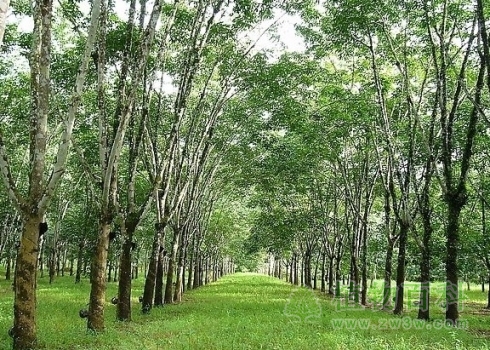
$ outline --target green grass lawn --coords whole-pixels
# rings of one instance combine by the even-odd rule
[[[432,313],[435,320],[428,323],[415,324],[416,308],[409,308],[404,318],[394,317],[391,313],[379,311],[375,308],[363,310],[357,307],[351,307],[315,292],[292,286],[282,281],[265,276],[253,274],[237,274],[223,278],[217,282],[185,294],[183,303],[152,310],[151,315],[141,315],[137,299],[143,289],[143,279],[135,281],[133,291],[133,323],[115,322],[115,306],[110,304],[110,298],[116,294],[117,284],[113,283],[108,284],[106,316],[106,332],[96,336],[86,333],[86,321],[78,318],[78,311],[87,304],[89,292],[89,284],[87,278],[76,286],[70,277],[58,278],[52,286],[48,285],[47,278],[40,279],[38,286],[38,336],[41,347],[45,349],[115,349],[120,350],[169,349],[337,349],[490,349],[490,313],[482,310],[487,295],[477,290],[468,293],[461,317],[467,321],[468,330],[440,327],[443,316],[443,309],[433,307]],[[7,332],[12,323],[12,293],[9,282],[2,280],[0,284],[0,350],[9,349],[12,344]],[[380,290],[375,288],[371,291],[370,298],[376,298]]]

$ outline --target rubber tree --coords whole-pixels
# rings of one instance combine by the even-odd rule
[[[163,2],[156,0],[153,4],[148,23],[144,30],[135,55],[131,55],[131,50],[133,38],[133,23],[135,19],[135,1],[131,2],[127,28],[126,45],[124,51],[124,57],[121,69],[121,77],[118,89],[118,99],[114,113],[114,124],[110,124],[107,115],[106,92],[106,31],[107,9],[105,4],[101,22],[97,58],[98,80],[99,134],[99,161],[101,182],[99,232],[91,269],[91,287],[87,328],[92,331],[99,332],[104,330],[104,308],[106,284],[107,255],[111,226],[117,214],[119,205],[117,198],[117,177],[121,154],[126,132],[130,121],[138,91],[138,89],[128,87],[129,79],[135,87],[141,84],[154,39],[157,24],[160,18]],[[116,219],[122,221],[122,217]]]
[[[47,167],[46,162],[48,122],[51,92],[50,79],[50,63],[51,59],[53,7],[51,1],[39,1],[34,4],[33,15],[34,19],[33,38],[30,55],[31,89],[31,109],[29,133],[29,175],[27,195],[22,195],[13,177],[4,140],[0,130],[0,169],[10,199],[21,215],[23,226],[16,266],[14,308],[14,337],[13,348],[18,350],[31,349],[37,347],[36,316],[36,275],[38,263],[39,235],[46,227],[41,225],[49,204],[65,170],[74,123],[82,93],[88,64],[95,40],[101,1],[93,2],[91,19],[85,48],[75,82],[75,86],[70,103],[54,165],[46,178]]]

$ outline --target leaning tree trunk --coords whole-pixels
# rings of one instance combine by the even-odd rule
[[[110,227],[112,220],[110,217],[103,216],[99,224],[99,234],[95,249],[95,253],[92,260],[90,275],[91,287],[89,306],[89,312],[87,326],[91,331],[99,332],[104,330],[104,309],[106,286],[106,277],[107,259],[109,244]]]

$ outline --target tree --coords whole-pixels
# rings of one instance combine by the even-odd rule
[[[19,189],[13,177],[2,132],[0,132],[0,170],[10,199],[22,217],[23,229],[16,264],[14,313],[14,340],[13,347],[17,350],[30,349],[36,346],[36,278],[38,262],[39,236],[45,232],[47,228],[43,222],[49,203],[65,169],[75,118],[83,89],[89,59],[95,40],[95,34],[97,29],[100,1],[93,2],[91,20],[81,65],[76,78],[76,82],[69,109],[54,165],[48,178],[45,177],[46,167],[47,131],[50,101],[50,65],[52,41],[52,1],[42,2],[36,1],[33,12],[34,25],[30,58],[31,86],[31,109],[29,135],[30,140],[29,151],[29,170],[28,189]]]

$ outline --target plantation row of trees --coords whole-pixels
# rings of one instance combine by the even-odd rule
[[[341,276],[348,274],[353,294],[360,290],[360,303],[367,303],[368,279],[378,275],[385,279],[383,306],[403,313],[403,282],[408,278],[421,281],[420,319],[429,319],[430,280],[446,280],[446,319],[455,324],[458,318],[458,282],[490,276],[489,238],[487,232],[488,171],[490,64],[487,18],[490,10],[481,0],[465,3],[450,0],[364,1],[296,1],[206,0],[83,2],[45,0],[10,4],[12,22],[5,22],[5,2],[0,2],[0,41],[6,23],[1,55],[0,168],[3,177],[0,252],[8,272],[15,265],[13,349],[36,348],[36,278],[46,267],[51,278],[72,264],[76,281],[84,271],[91,274],[87,328],[96,332],[104,330],[105,288],[109,274],[118,281],[117,319],[131,321],[131,280],[142,268],[146,279],[141,312],[149,312],[154,305],[179,301],[184,288],[195,287],[238,266],[255,269],[264,251],[287,266],[289,280],[311,286],[315,275],[329,276],[320,287],[332,294]],[[282,12],[302,16],[297,28],[305,43],[305,52],[286,51],[279,55],[268,46],[259,51],[257,42],[273,31]],[[396,279],[394,302],[392,306],[391,280]],[[32,32],[19,24],[32,22]]]
[[[456,325],[459,315],[460,281],[490,281],[490,241],[487,228],[489,188],[488,172],[490,65],[488,27],[489,8],[481,0],[463,3],[443,0],[391,2],[329,1],[303,12],[304,23],[298,27],[307,44],[306,55],[287,54],[269,68],[269,74],[276,77],[275,84],[266,86],[270,104],[255,151],[256,157],[247,170],[255,175],[253,202],[259,213],[247,243],[249,251],[267,250],[286,271],[291,282],[311,286],[314,275],[328,276],[321,288],[332,294],[343,275],[349,274],[351,292],[360,291],[360,303],[367,304],[368,279],[380,276],[384,278],[383,308],[402,314],[404,283],[407,277],[421,282],[419,318],[429,320],[430,280],[446,281],[446,320]],[[397,282],[392,295],[392,279]],[[270,273],[281,274],[278,267]]]
[[[227,180],[238,168],[239,147],[249,118],[256,115],[255,107],[244,101],[249,78],[259,72],[266,57],[255,49],[257,38],[247,33],[272,16],[276,2],[210,1],[117,1],[95,0],[89,4],[70,1],[53,2],[49,0],[11,4],[11,22],[0,16],[1,27],[7,23],[2,48],[0,71],[2,77],[0,115],[0,168],[3,180],[1,253],[9,274],[15,264],[13,349],[31,349],[36,347],[36,278],[46,265],[51,279],[68,264],[74,269],[77,282],[83,272],[89,272],[91,286],[87,322],[88,329],[96,333],[104,330],[105,289],[109,274],[118,280],[117,320],[131,321],[131,279],[143,265],[146,278],[141,311],[148,314],[153,306],[180,301],[185,288],[193,288],[234,270],[239,248],[248,227],[242,219],[247,212]],[[32,23],[32,31],[26,30],[22,23]],[[126,6],[125,16],[115,11]]]

